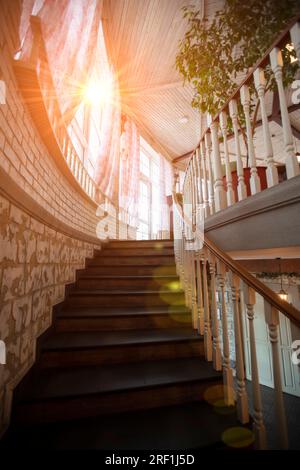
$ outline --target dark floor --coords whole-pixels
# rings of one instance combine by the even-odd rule
[[[202,402],[183,405],[167,407],[151,410],[118,414],[63,423],[32,427],[21,430],[8,432],[0,442],[0,450],[25,448],[30,449],[98,449],[107,450],[150,449],[154,450],[167,449],[195,449],[199,448],[228,449],[228,441],[225,436],[224,432],[237,431],[239,440],[243,431],[236,419],[235,408],[229,408],[215,406]],[[274,390],[268,387],[261,386],[264,416],[267,433],[269,449],[279,449],[278,428],[276,424]],[[290,395],[284,394],[284,398],[289,432],[289,448],[300,450],[300,398]],[[249,400],[250,415],[252,413],[252,387],[250,381],[247,385]]]
[[[268,449],[280,449],[278,435],[279,431],[276,421],[275,404],[274,391],[271,387],[261,386],[262,401],[263,407],[264,420],[267,433],[268,443]],[[300,398],[289,394],[284,394],[284,399],[289,437],[289,448],[291,449],[300,450]],[[251,382],[247,382],[247,387],[249,402],[250,413],[252,414],[252,387]]]
[[[32,428],[27,428],[22,431],[8,433],[0,443],[0,450],[21,448],[32,449],[74,449],[135,450],[150,449],[154,450],[165,449],[186,449],[209,448],[219,449],[228,448],[223,441],[224,431],[239,426],[236,420],[234,408],[212,411],[212,406],[204,402],[130,413],[126,413],[60,424],[54,424]]]

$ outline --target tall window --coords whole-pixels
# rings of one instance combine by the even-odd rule
[[[161,174],[161,166],[160,162],[161,158],[147,142],[141,138],[140,141],[141,146],[140,157],[140,173],[139,196],[139,210],[138,212],[139,222],[137,234],[137,238],[142,239],[146,239],[150,238],[154,239],[159,237],[159,233],[161,229],[161,222],[163,214],[164,195],[162,189],[162,181],[166,175]]]
[[[87,88],[91,83],[91,90],[87,90],[87,96],[83,96],[83,100],[79,106],[73,119],[68,128],[68,131],[76,150],[89,174],[93,179],[95,171],[100,146],[103,138],[103,122],[105,118],[103,110],[106,101],[112,92],[112,74],[107,54],[103,32],[102,24],[100,24],[97,48],[97,60],[95,61],[91,75],[87,81]],[[101,94],[101,87],[104,89]]]

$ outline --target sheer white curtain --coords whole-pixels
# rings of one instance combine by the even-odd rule
[[[133,227],[136,227],[138,222],[138,208],[139,186],[139,176],[140,154],[140,137],[138,129],[134,122],[128,117],[124,115],[123,123],[122,146],[122,171],[120,185],[120,206],[127,214],[127,218],[126,222]]]
[[[18,58],[25,60],[29,59],[33,40],[29,24],[31,14],[40,18],[41,22],[42,35],[45,43],[47,54],[61,109],[67,122],[71,121],[82,98],[82,87],[86,82],[95,58],[97,41],[101,23],[102,1],[96,0],[23,0],[20,27],[21,50]]]
[[[162,238],[168,238],[170,235],[170,208],[168,204],[167,196],[170,196],[172,193],[172,189],[173,171],[171,163],[164,157],[160,154],[160,203],[161,207],[160,218],[160,225],[159,236]]]

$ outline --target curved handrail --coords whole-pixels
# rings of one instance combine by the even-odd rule
[[[248,286],[252,288],[266,300],[277,310],[281,312],[288,317],[291,322],[300,327],[300,311],[294,307],[294,306],[283,300],[273,291],[258,279],[250,273],[238,262],[232,258],[225,252],[212,242],[209,238],[199,231],[199,229],[193,230],[193,223],[184,213],[182,207],[179,202],[175,189],[174,188],[172,194],[174,205],[181,220],[185,224],[190,228],[191,232],[195,234],[195,237],[199,239],[219,260],[223,262],[225,266],[240,277]]]

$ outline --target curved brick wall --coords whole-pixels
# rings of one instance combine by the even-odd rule
[[[84,267],[86,257],[92,257],[94,248],[100,246],[96,236],[97,217],[95,205],[79,195],[66,179],[59,171],[40,138],[18,91],[11,62],[14,52],[18,49],[17,38],[19,4],[18,0],[11,0],[0,4],[0,78],[6,85],[6,103],[0,105],[0,300],[0,340],[5,342],[7,356],[5,365],[0,365],[0,434],[8,424],[13,389],[34,362],[36,339],[51,323],[52,306],[64,298],[65,285],[74,279],[76,269]]]

